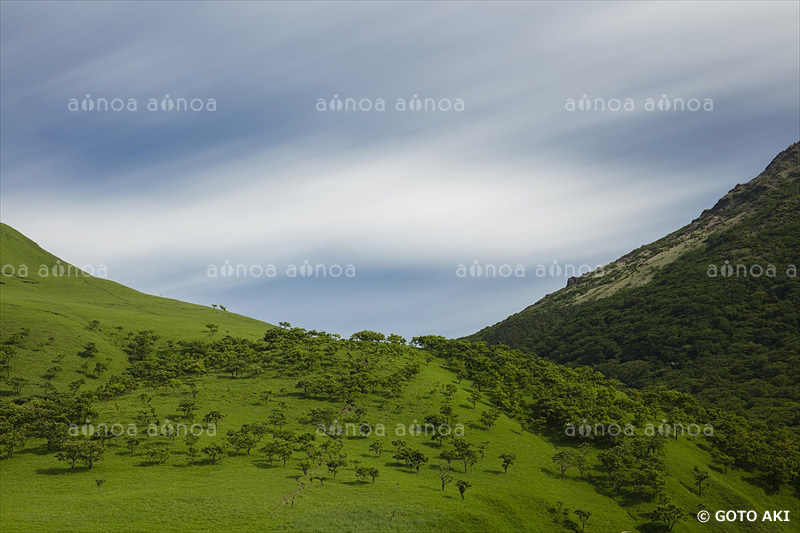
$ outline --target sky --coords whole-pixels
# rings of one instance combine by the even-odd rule
[[[0,6],[0,218],[64,260],[144,292],[201,304],[223,304],[231,311],[268,321],[349,335],[364,328],[403,335],[465,336],[519,311],[566,284],[566,268],[582,271],[607,263],[690,222],[734,186],[752,179],[782,150],[800,139],[800,2],[599,2],[3,2]],[[541,268],[556,265],[565,269],[541,277]]]

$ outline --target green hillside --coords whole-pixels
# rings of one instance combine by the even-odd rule
[[[0,284],[0,351],[4,381],[0,389],[0,524],[2,532],[77,531],[331,531],[580,531],[582,516],[589,532],[666,531],[654,512],[671,510],[687,517],[673,527],[676,532],[793,531],[786,523],[700,524],[693,516],[702,509],[786,509],[797,517],[797,443],[791,434],[763,429],[722,411],[706,410],[691,396],[662,389],[641,394],[584,367],[571,369],[522,352],[430,336],[407,340],[366,331],[349,338],[285,325],[280,328],[225,312],[143,294],[111,282],[90,277],[39,275],[39,265],[57,266],[60,261],[8,226],[1,227],[0,261],[18,268]],[[678,426],[713,424],[713,435],[647,436],[646,427],[666,420]],[[615,436],[569,432],[583,423],[635,428],[636,436]],[[708,476],[698,488],[692,471],[695,466]],[[22,264],[31,265],[26,276],[18,276]]]
[[[98,360],[109,366],[110,373],[121,373],[125,367],[125,357],[120,348],[120,340],[130,331],[153,330],[161,336],[178,339],[194,338],[207,331],[206,324],[216,323],[221,331],[250,338],[259,337],[270,326],[257,320],[211,308],[144,294],[108,280],[90,276],[72,265],[48,253],[22,234],[5,224],[0,224],[0,264],[4,269],[0,279],[0,335],[5,339],[23,337],[24,345],[32,356],[14,356],[14,367],[20,374],[30,377],[32,384],[54,364],[50,360],[53,355],[61,357],[58,364],[62,369],[49,381],[64,388],[76,370],[75,365],[85,362],[73,356],[91,341],[98,349]],[[13,342],[8,349],[15,350]]]
[[[744,185],[739,185],[689,225],[653,243],[637,249],[600,270],[571,281],[568,287],[548,296],[528,308],[469,337],[493,344],[505,344],[560,363],[588,365],[635,388],[661,385],[695,394],[707,405],[718,406],[775,425],[800,426],[800,280],[795,269],[800,263],[800,142],[779,154],[759,176]]]

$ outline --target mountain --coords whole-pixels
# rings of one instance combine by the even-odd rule
[[[219,310],[149,296],[110,281],[70,271],[69,266],[8,226],[1,226],[0,253],[4,266],[0,295],[0,524],[2,532],[259,531],[524,531],[549,533],[641,531],[647,533],[666,531],[665,519],[680,518],[675,532],[789,532],[790,523],[699,523],[693,516],[700,509],[781,509],[799,513],[796,482],[800,451],[787,430],[760,428],[726,412],[705,410],[691,395],[661,389],[642,394],[585,367],[574,369],[504,347],[426,336],[412,340],[365,331],[343,340],[337,335],[282,324],[280,328]],[[667,418],[690,428],[678,434],[646,434],[647,428]],[[587,422],[635,429],[636,435],[617,435],[586,431]],[[713,434],[692,433],[692,424],[713,429]]]
[[[759,176],[745,184],[737,186],[688,225],[655,242],[638,248],[603,268],[571,280],[568,286],[498,323],[469,336],[468,340],[507,345],[564,364],[588,365],[633,387],[660,385],[693,393],[706,403],[752,416],[771,424],[800,425],[800,281],[795,268],[800,264],[800,143],[795,143],[777,156]]]

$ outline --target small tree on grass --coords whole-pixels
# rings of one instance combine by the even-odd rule
[[[499,456],[500,459],[502,459],[502,466],[506,474],[509,467],[515,462],[516,458],[516,454],[510,454],[504,453]]]
[[[473,390],[470,394],[469,396],[469,400],[472,404],[473,409],[475,409],[478,402],[482,401],[482,394],[481,392],[477,390]]]
[[[494,424],[500,416],[499,410],[495,409],[490,409],[492,410],[482,412],[480,418],[480,422],[484,425],[487,430],[491,430],[491,429]]]
[[[16,353],[16,348],[8,345],[0,346],[0,371],[4,371],[6,374],[6,378],[10,377],[11,365],[11,361],[14,357]]]
[[[88,342],[84,347],[82,351],[77,355],[88,358],[91,357],[95,357],[98,352],[98,350],[94,342]]]
[[[377,457],[380,457],[383,450],[383,442],[379,440],[377,440],[370,445],[369,448],[371,450],[375,453]]]
[[[271,466],[274,459],[274,457],[277,453],[279,444],[277,440],[271,440],[261,447],[259,451],[267,455],[267,459]]]
[[[102,493],[101,492],[101,488],[102,484],[104,484],[106,480],[104,479],[95,479],[95,482],[98,490],[98,494]]]
[[[368,470],[368,474],[370,477],[373,484],[374,484],[377,477],[379,477],[379,469],[375,467],[370,467]]]
[[[286,465],[287,460],[291,458],[293,451],[293,446],[291,442],[280,440],[277,447],[276,452],[277,456],[283,461],[283,466],[287,466]]]
[[[480,458],[484,460],[485,452],[490,444],[490,441],[482,441],[478,446],[477,449],[478,453],[479,451],[480,457]]]
[[[251,450],[257,443],[257,438],[248,431],[246,427],[242,427],[239,431],[229,430],[226,435],[226,439],[231,448],[235,451],[240,453],[243,449],[249,456]]]
[[[217,461],[221,460],[221,459],[225,452],[225,448],[220,444],[216,442],[208,445],[201,450],[204,454],[208,455],[210,461],[213,466]]]
[[[730,456],[718,451],[712,452],[712,459],[716,462],[723,466],[725,475],[727,474],[729,469],[735,465],[735,459]]]
[[[453,477],[450,473],[450,466],[447,464],[443,464],[438,467],[438,474],[440,478],[441,482],[441,490],[444,491],[447,484],[453,481]]]
[[[99,377],[109,368],[103,363],[98,361],[95,365],[94,370],[94,375],[98,377]]]
[[[148,442],[146,446],[146,453],[150,461],[150,462],[164,464],[169,457],[170,453],[167,443],[155,442]]]
[[[468,481],[464,480],[459,480],[455,483],[458,489],[463,501],[465,498],[465,494],[466,490],[472,486]]]
[[[263,390],[260,394],[260,398],[264,404],[266,406],[267,406],[274,395],[274,393],[273,389],[265,389],[267,390]]]
[[[672,531],[675,525],[679,522],[687,519],[687,514],[683,509],[678,507],[671,503],[668,502],[658,506],[653,514],[655,520],[663,523],[666,527],[668,531]]]
[[[306,459],[301,460],[299,464],[300,467],[303,472],[303,475],[308,475],[308,472],[312,469],[314,465],[314,461],[309,458],[304,458]]]
[[[76,463],[80,460],[81,454],[81,442],[77,441],[68,441],[62,444],[60,451],[56,453],[56,458],[60,461],[64,461],[68,463],[73,470]]]
[[[591,512],[579,509],[578,509],[573,512],[577,516],[581,523],[581,531],[585,533],[587,524],[591,515]]]
[[[14,377],[6,380],[7,384],[11,386],[13,390],[15,395],[20,396],[23,386],[28,382],[25,378],[19,377]]]
[[[368,467],[364,467],[358,466],[355,469],[355,474],[361,483],[364,483],[366,478],[369,474],[369,470]]]
[[[454,450],[443,450],[440,454],[440,458],[445,460],[449,466],[453,460],[459,459],[458,453]]]
[[[188,462],[189,464],[193,464],[199,454],[198,450],[194,444],[190,444],[187,449],[187,456]]]
[[[327,461],[326,465],[329,471],[333,474],[333,477],[335,480],[337,472],[339,468],[344,466],[348,463],[342,456],[338,456]]]
[[[77,394],[78,390],[86,383],[85,379],[81,378],[81,379],[71,382],[68,386],[68,388],[73,395]]]
[[[210,335],[216,334],[220,327],[216,324],[210,323],[206,325],[207,331]]]
[[[465,450],[460,454],[460,458],[464,466],[464,473],[467,473],[467,468],[470,468],[470,472],[475,463],[477,463],[478,459],[478,452],[474,449],[470,448]]]
[[[96,442],[86,442],[82,443],[80,460],[90,471],[96,462],[101,460],[105,451],[102,445]]]
[[[274,427],[275,430],[281,429],[287,422],[287,418],[282,412],[276,411],[268,417],[267,422]]]
[[[179,403],[178,407],[179,411],[183,413],[186,418],[193,422],[194,420],[194,412],[197,408],[196,404],[194,400],[184,399]]]
[[[220,421],[226,417],[220,411],[214,410],[206,414],[203,418],[203,422],[207,425],[212,425],[216,426]]]
[[[128,436],[125,440],[125,445],[130,455],[134,454],[137,448],[141,441],[135,437]]]
[[[583,476],[590,468],[591,464],[588,458],[588,445],[585,443],[580,446],[578,450],[574,452],[572,466],[575,466],[579,471],[580,479],[583,480]]]
[[[574,459],[574,454],[573,450],[563,450],[556,453],[552,458],[553,462],[555,462],[559,468],[562,480],[563,479],[568,468],[573,467]]]
[[[256,422],[248,425],[248,431],[256,438],[257,442],[261,441],[263,437],[269,433],[268,425],[264,422]]]
[[[428,462],[428,458],[421,451],[417,450],[413,450],[410,454],[409,459],[409,464],[415,468],[417,474],[419,474],[420,469],[422,465]]]
[[[702,496],[703,485],[707,480],[709,476],[708,472],[700,469],[696,466],[694,466],[692,472],[694,482],[697,487],[699,496]]]

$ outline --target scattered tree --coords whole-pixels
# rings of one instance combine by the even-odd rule
[[[574,451],[570,449],[571,450],[563,450],[556,453],[552,458],[553,462],[555,462],[559,468],[562,480],[563,479],[568,468],[573,467],[574,459]]]
[[[500,459],[502,459],[502,466],[506,474],[509,467],[515,462],[516,458],[516,454],[510,454],[504,453],[499,456]]]
[[[591,512],[579,509],[575,509],[574,514],[577,516],[581,523],[581,532],[585,532],[588,521],[591,515]]]
[[[491,430],[492,427],[499,417],[501,413],[496,409],[490,409],[492,410],[482,412],[480,418],[480,422],[484,425],[487,430]]]
[[[468,481],[464,480],[459,480],[455,483],[459,491],[462,498],[463,501],[466,490],[472,486]]]
[[[671,503],[665,503],[658,506],[653,514],[655,520],[663,523],[666,527],[668,531],[672,531],[675,525],[679,522],[687,519],[687,514],[683,509],[678,507]]]
[[[210,461],[212,465],[216,464],[221,459],[225,452],[225,448],[218,442],[215,442],[208,445],[201,450],[204,454],[208,455]]]
[[[369,447],[369,449],[373,451],[376,455],[378,457],[380,457],[382,453],[383,449],[383,442],[379,440],[374,441]]]
[[[694,466],[692,472],[694,482],[698,490],[698,495],[702,496],[703,485],[707,480],[709,476],[708,472],[700,469],[696,466]]]
[[[450,474],[451,470],[449,464],[441,464],[438,468],[438,474],[440,478],[441,482],[441,490],[444,491],[447,484],[453,481],[452,475]]]

